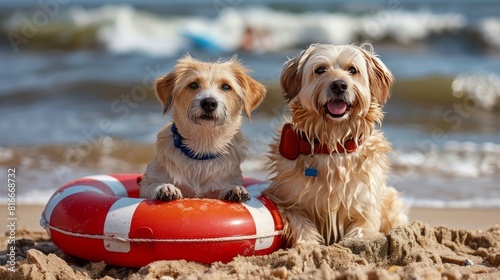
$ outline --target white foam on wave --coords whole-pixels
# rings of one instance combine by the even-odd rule
[[[500,208],[500,198],[474,198],[466,200],[455,200],[447,201],[435,199],[416,199],[412,197],[403,196],[403,200],[405,203],[405,205],[410,205],[410,207],[435,208],[465,208],[463,209],[472,208]]]
[[[34,189],[26,193],[16,196],[16,205],[46,205],[49,200],[55,191],[55,189],[53,190],[46,190]],[[5,202],[6,204],[8,200],[7,196],[0,195],[0,202]]]
[[[179,18],[161,18],[136,11],[128,7],[122,7],[116,10],[113,24],[109,25],[101,32],[100,38],[113,50],[118,51],[133,50],[138,51],[142,50],[149,53],[160,53],[162,49],[166,53],[174,53],[193,43],[193,39],[202,40],[207,44],[200,47],[218,47],[220,51],[235,51],[242,47],[258,52],[275,51],[315,42],[342,44],[354,42],[360,37],[367,37],[374,40],[388,38],[392,39],[399,43],[407,44],[416,40],[420,40],[432,34],[453,30],[457,30],[465,26],[465,20],[463,16],[456,14],[444,14],[440,15],[427,12],[398,12],[385,14],[381,12],[359,16],[340,13],[306,12],[298,14],[273,10],[261,7],[241,9],[224,9],[216,18],[185,17]],[[247,31],[251,30],[253,39],[250,46],[243,46],[243,39]]]
[[[446,141],[441,148],[431,151],[398,151],[393,155],[392,160],[393,165],[396,170],[411,170],[416,173],[425,174],[435,174],[439,176],[450,176],[466,178],[476,178],[482,176],[500,176],[500,144],[488,142],[480,144],[471,142]]]
[[[140,10],[129,5],[106,5],[95,8],[72,7],[51,20],[50,24],[57,25],[58,34],[63,32],[65,37],[73,38],[68,44],[81,43],[80,33],[85,30],[93,34],[91,30],[96,29],[94,40],[115,53],[140,52],[156,55],[173,56],[194,46],[222,52],[230,52],[243,48],[258,52],[276,51],[294,47],[302,48],[308,44],[316,42],[345,44],[367,39],[374,40],[391,39],[397,43],[408,44],[425,38],[433,34],[463,29],[467,22],[462,14],[437,14],[425,11],[383,10],[361,14],[352,14],[337,12],[331,13],[315,11],[296,13],[275,10],[263,7],[230,8],[222,10],[214,17],[206,17],[186,15],[178,16],[164,16]],[[22,14],[11,17],[5,24],[7,29],[16,30],[23,25]],[[485,34],[495,34],[495,23],[484,22]],[[250,31],[251,42],[244,41]],[[47,27],[43,30],[55,29]]]
[[[132,52],[136,51],[143,52],[155,55],[173,55],[186,44],[180,36],[178,36],[177,31],[188,19],[164,18],[148,13],[139,11],[128,5],[107,5],[96,9],[88,10],[80,8],[72,8],[69,12],[71,17],[79,27],[83,27],[96,24],[99,28],[96,38],[110,50],[117,53]]]
[[[453,81],[452,86],[453,94],[458,98],[469,98],[475,101],[476,105],[484,109],[489,110],[499,107],[500,99],[500,76],[494,73],[478,72],[480,73],[458,75]]]
[[[399,43],[406,44],[423,39],[430,35],[443,32],[459,30],[466,26],[466,20],[463,15],[451,13],[443,14],[436,14],[424,11],[410,12],[401,11],[395,12],[381,11],[373,16],[364,17],[360,24],[364,27],[364,31],[371,39],[377,39],[390,38]]]
[[[477,28],[484,40],[490,45],[497,48],[500,48],[500,19],[498,18],[493,18],[489,17],[480,21]]]

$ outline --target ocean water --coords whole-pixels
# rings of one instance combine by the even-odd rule
[[[493,1],[362,1],[345,3],[341,1],[245,1],[237,0],[193,1],[107,1],[1,1],[0,6],[0,150],[1,181],[7,181],[7,168],[16,167],[18,202],[44,204],[58,187],[76,178],[93,174],[128,172],[141,173],[153,155],[156,133],[170,118],[161,116],[161,108],[151,91],[155,78],[171,71],[177,59],[188,52],[199,58],[211,60],[238,55],[242,63],[253,70],[252,76],[268,86],[270,92],[265,102],[242,127],[249,144],[249,156],[242,166],[245,175],[265,179],[267,175],[265,152],[287,113],[276,87],[283,63],[308,45],[317,42],[339,44],[370,42],[397,79],[391,97],[385,109],[386,113],[382,129],[393,146],[390,184],[402,192],[405,199],[414,206],[439,207],[492,207],[500,209],[500,3]],[[7,199],[7,188],[1,188],[0,199]]]

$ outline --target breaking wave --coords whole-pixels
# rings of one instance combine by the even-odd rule
[[[318,42],[342,44],[369,40],[373,42],[383,41],[398,45],[406,45],[430,39],[436,34],[449,33],[463,41],[476,40],[478,33],[485,47],[499,49],[500,45],[498,37],[500,26],[500,20],[493,18],[487,18],[477,23],[469,24],[465,16],[458,13],[435,13],[427,11],[382,10],[377,12],[353,13],[307,11],[299,13],[277,10],[264,7],[234,8],[221,10],[217,16],[173,15],[161,15],[148,11],[144,11],[129,5],[108,5],[94,8],[85,8],[78,6],[69,7],[43,22],[38,22],[31,11],[17,11],[4,16],[0,25],[4,45],[13,44],[20,48],[25,47],[33,50],[48,49],[70,50],[79,49],[105,49],[113,53],[141,52],[152,55],[171,56],[190,49],[197,48],[220,52],[233,52],[239,50],[255,52],[274,52],[291,48],[302,48],[307,44]]]

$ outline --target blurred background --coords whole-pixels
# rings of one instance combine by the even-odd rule
[[[245,175],[265,179],[267,174],[265,153],[286,112],[278,85],[279,76],[284,62],[313,42],[344,44],[370,42],[397,79],[392,96],[385,108],[386,114],[382,129],[393,144],[391,184],[404,193],[405,199],[414,206],[475,208],[488,207],[500,208],[500,5],[498,1],[405,0],[343,1],[213,0],[135,1],[8,0],[0,2],[0,162],[3,170],[15,166],[18,180],[17,194],[19,203],[44,204],[58,187],[71,180],[93,174],[124,172],[142,173],[153,155],[156,134],[169,120],[169,116],[162,116],[162,108],[152,93],[153,79],[171,71],[177,59],[187,53],[202,59],[213,60],[238,55],[242,63],[253,70],[252,75],[269,88],[265,102],[242,128],[249,141],[249,156],[242,166]],[[1,188],[0,197],[7,197],[6,188]],[[6,179],[6,170],[0,177]]]

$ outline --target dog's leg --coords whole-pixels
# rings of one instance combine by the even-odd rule
[[[146,172],[142,178],[140,184],[140,197],[145,198],[167,201],[183,198],[182,193],[179,188],[168,182],[173,182],[172,178],[167,174],[163,172],[158,172],[157,161],[155,160],[148,165]]]
[[[367,203],[364,204],[367,206],[364,210],[360,211],[356,209],[351,209],[349,214],[345,213],[345,214],[341,216],[338,222],[343,230],[340,230],[340,239],[351,238],[363,238],[381,234],[379,232],[380,229],[382,216],[381,215],[380,206],[376,205],[373,207]]]
[[[219,199],[235,202],[244,202],[250,199],[250,196],[247,190],[242,186],[234,186],[221,190],[219,194]]]
[[[408,224],[408,217],[407,213],[408,211],[408,207],[404,205],[402,201],[399,196],[398,192],[392,187],[388,186],[385,195],[385,199],[383,200],[382,217],[382,223],[380,231],[386,234],[394,227],[399,226],[403,226]]]
[[[343,239],[350,238],[364,238],[377,236],[382,234],[378,231],[379,230],[368,228],[370,227],[364,227],[363,225],[359,225],[361,226],[352,227],[347,230],[345,235],[341,238]]]
[[[294,247],[298,244],[316,244],[314,245],[324,244],[324,240],[318,231],[315,224],[311,220],[311,219],[304,216],[301,212],[290,210],[282,211],[282,216],[285,216],[284,234],[290,246]]]
[[[182,198],[182,194],[180,190],[172,184],[168,183],[163,183],[155,188],[154,197],[152,197],[153,199],[165,201],[170,201]]]

